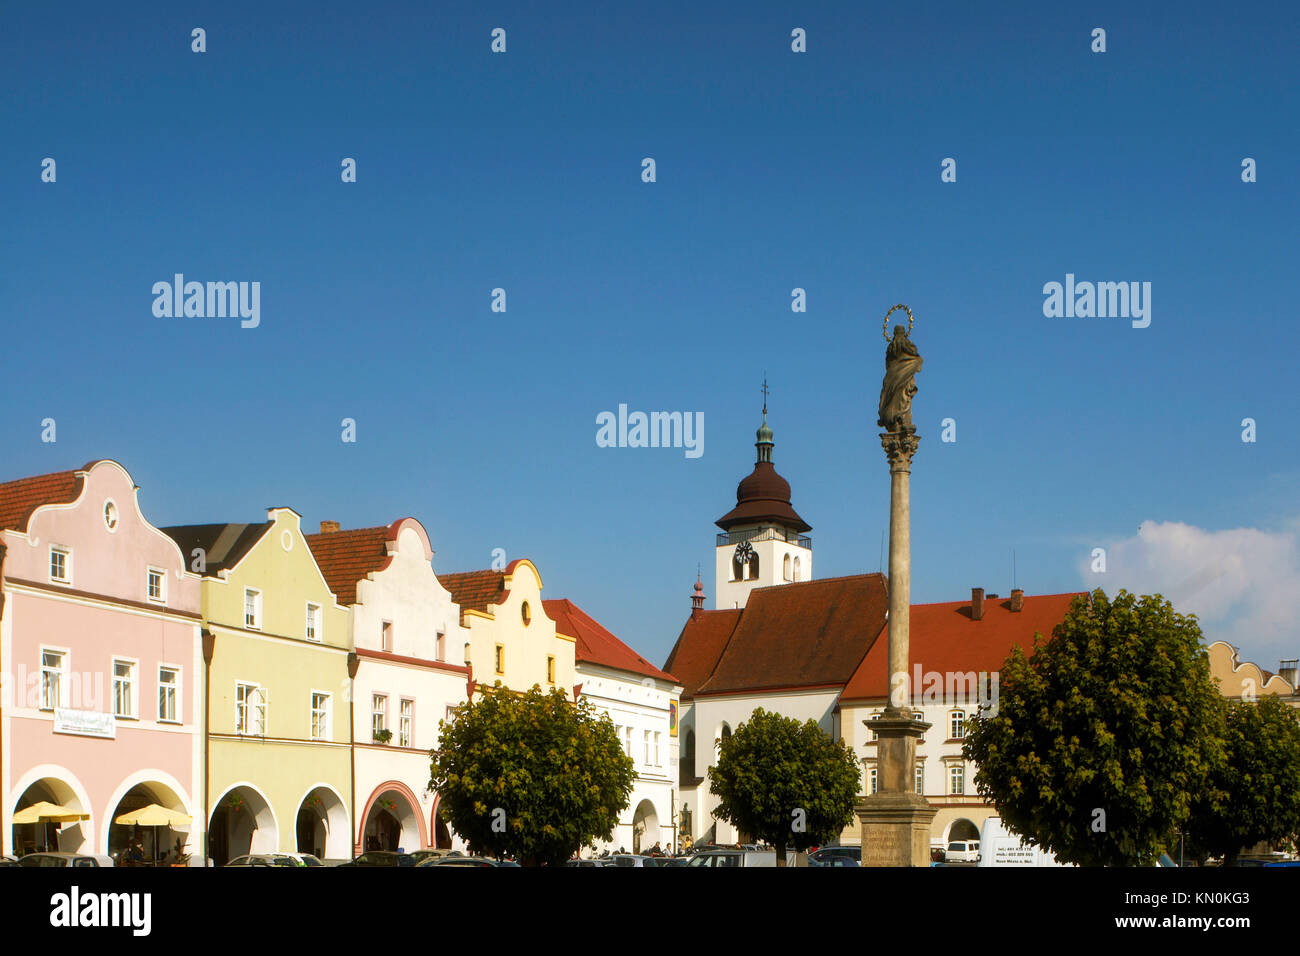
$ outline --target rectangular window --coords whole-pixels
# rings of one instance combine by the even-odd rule
[[[504,646],[498,643],[495,647],[495,673],[499,675],[504,675]]]
[[[962,739],[964,735],[964,711],[957,710],[951,713],[951,739]]]
[[[149,601],[156,603],[165,603],[165,574],[162,570],[150,567],[147,572],[147,594]]]
[[[313,603],[306,604],[306,639],[310,641],[317,642],[321,641],[320,623],[321,607]]]
[[[158,674],[158,717],[159,721],[177,722],[179,672],[176,668],[160,667]]]
[[[261,629],[262,596],[260,591],[246,587],[245,592],[245,627],[255,629]]]
[[[62,676],[65,659],[64,652],[43,650],[41,658],[41,710],[52,710],[63,705],[61,690],[63,685]]]
[[[651,763],[651,732],[647,730],[643,732],[643,738],[644,760],[645,764],[650,765]]]
[[[311,695],[311,735],[314,740],[330,740],[329,725],[329,705],[330,695],[313,691]]]
[[[445,662],[446,658],[446,636],[444,632],[440,631],[437,633],[435,645],[436,653],[436,661]]]
[[[630,757],[633,757],[632,746],[632,728],[625,726],[624,731],[625,738],[624,742],[626,755]]]
[[[134,707],[134,678],[135,666],[132,662],[120,660],[113,660],[113,691],[114,713],[115,717],[136,717]]]
[[[958,764],[954,764],[949,768],[950,780],[950,793],[953,795],[964,795],[964,766]]]
[[[661,766],[660,755],[660,732],[655,732],[653,736],[653,754],[654,758],[653,762],[654,766]]]
[[[924,768],[922,763],[917,763],[915,770],[915,792],[919,795],[923,795],[924,791]]]
[[[868,785],[868,794],[876,794],[878,791],[878,771],[876,766],[870,766],[868,774],[869,778]]]
[[[243,735],[264,735],[266,724],[266,705],[265,696],[261,688],[256,684],[244,682],[236,682],[236,733]]]
[[[51,546],[50,553],[50,581],[61,583],[71,583],[71,555],[68,549],[56,546]]]
[[[547,661],[547,681],[553,685],[555,682],[555,660],[554,656],[548,656]]]
[[[399,706],[399,744],[403,747],[412,747],[413,710],[414,702],[409,699],[401,699]]]
[[[385,652],[392,652],[393,648],[393,626],[391,621],[382,621],[381,644],[381,649]]]
[[[377,740],[387,728],[387,695],[375,694],[372,697],[372,736]]]

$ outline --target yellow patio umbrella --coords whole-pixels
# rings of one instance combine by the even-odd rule
[[[13,824],[31,824],[53,822],[64,823],[91,819],[90,815],[65,806],[42,801],[14,813]]]
[[[90,815],[65,806],[51,803],[47,801],[41,801],[14,813],[12,821],[14,825],[73,822],[90,819]]]
[[[123,825],[145,826],[154,827],[154,862],[157,863],[158,854],[157,839],[157,828],[164,826],[171,827],[192,823],[192,817],[179,811],[172,810],[157,804],[150,804],[142,808],[120,815],[113,822]]]
[[[192,816],[155,804],[149,804],[143,808],[123,814],[115,818],[115,823],[125,825],[148,826],[174,826],[192,823]]]

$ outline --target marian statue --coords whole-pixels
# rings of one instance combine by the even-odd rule
[[[913,377],[921,370],[923,359],[902,325],[896,325],[886,351],[886,367],[880,398],[878,424],[890,432],[914,431],[911,415],[911,402],[917,390]]]

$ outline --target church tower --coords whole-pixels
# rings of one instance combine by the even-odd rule
[[[812,541],[806,534],[812,528],[793,510],[789,483],[775,471],[772,460],[773,433],[766,421],[766,386],[764,382],[763,422],[756,435],[757,460],[752,472],[739,483],[736,494],[736,507],[715,522],[724,532],[716,536],[715,607],[721,609],[744,607],[750,591],[756,588],[812,579]]]

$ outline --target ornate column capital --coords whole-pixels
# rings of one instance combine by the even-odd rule
[[[880,433],[882,445],[890,465],[891,471],[909,471],[912,458],[919,446],[920,437],[916,433],[914,428],[906,428],[902,430]]]

